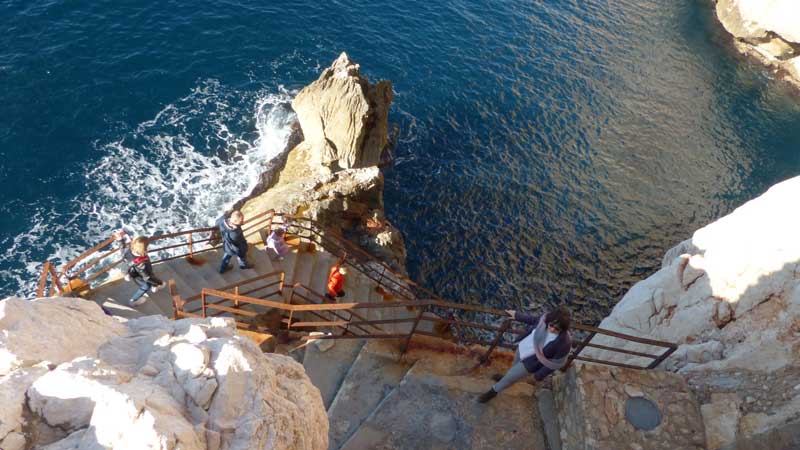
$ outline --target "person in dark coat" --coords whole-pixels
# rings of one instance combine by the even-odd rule
[[[222,241],[224,254],[220,264],[219,272],[223,273],[229,269],[229,261],[234,256],[238,257],[240,269],[249,269],[246,259],[248,245],[241,227],[244,221],[244,215],[238,210],[232,212],[228,218],[224,216],[220,217],[216,222]]]
[[[128,235],[123,229],[114,234],[115,240],[119,241],[123,249],[123,258],[128,264],[128,269],[125,278],[128,281],[134,281],[139,287],[132,297],[129,301],[129,306],[139,306],[147,301],[148,292],[157,292],[165,283],[155,276],[147,251],[149,244],[149,239],[141,236],[135,237],[130,243],[129,247],[125,250],[125,239]]]
[[[495,397],[498,393],[533,373],[535,381],[539,382],[566,364],[572,345],[569,329],[571,320],[569,311],[564,308],[560,308],[538,317],[514,310],[505,311],[514,319],[529,324],[527,332],[518,342],[518,346],[512,366],[504,375],[495,377],[496,384],[491,389],[480,396],[477,400],[484,403]]]

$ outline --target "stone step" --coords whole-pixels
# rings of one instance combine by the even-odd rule
[[[354,339],[333,340],[313,342],[305,347],[305,353],[302,362],[307,373],[312,382],[320,391],[326,410],[330,406],[345,377],[364,344],[364,340]],[[321,350],[332,344],[332,347]]]
[[[310,253],[307,251],[300,251],[297,255],[297,261],[291,285],[298,283],[302,284],[305,286],[310,286],[315,262],[316,258],[314,253]]]
[[[329,449],[338,449],[351,435],[371,413],[376,406],[399,384],[412,364],[398,361],[399,354],[391,350],[386,350],[388,346],[374,340],[364,345],[347,373],[335,397],[328,410],[329,422]]]
[[[327,282],[330,268],[336,263],[337,259],[329,253],[321,251],[316,252],[316,259],[309,287],[317,292],[324,294],[327,290]]]
[[[171,304],[171,300],[165,288],[156,293],[149,293],[148,301],[141,305],[136,307],[129,307],[128,302],[139,286],[133,281],[126,282],[123,278],[106,285],[102,292],[94,292],[91,298],[99,303],[104,303],[108,302],[117,304],[127,308],[131,308],[143,315],[171,315],[172,311],[171,307],[166,311],[162,310],[158,305],[167,303]]]
[[[257,269],[254,263],[254,259],[252,253],[257,250],[251,248],[248,252],[247,261],[251,268],[243,270],[239,268],[239,261],[237,257],[231,258],[228,270],[221,274],[219,274],[224,280],[223,285],[231,284],[250,278],[257,276],[260,273]],[[208,264],[210,264],[218,269],[220,265],[223,255],[224,255],[222,251],[213,252],[209,252],[204,255],[208,255]]]
[[[294,278],[296,264],[298,255],[296,247],[290,247],[291,249],[282,261],[274,261],[273,264],[276,270],[280,270],[284,272],[285,276],[285,284],[286,288],[283,293],[284,301],[288,303],[292,292],[289,288],[295,283]]]
[[[373,412],[341,447],[342,450],[355,450],[372,448],[406,450],[445,449],[509,449],[542,450],[547,449],[530,390],[515,386],[502,393],[486,405],[477,402],[476,397],[491,386],[491,380],[461,376],[439,376],[415,365],[405,375],[402,381],[376,408]]]

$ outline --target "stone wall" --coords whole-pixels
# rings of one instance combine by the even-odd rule
[[[681,375],[659,371],[644,371],[592,365],[576,364],[565,373],[556,375],[552,381],[561,431],[562,450],[700,450],[705,448],[705,437],[699,404]],[[642,397],[653,402],[660,412],[660,424],[648,431],[639,430],[626,419],[626,403],[629,399]]]
[[[237,336],[233,322],[221,319],[171,321],[159,315],[123,322],[106,315],[94,302],[72,298],[24,299],[10,298],[0,302],[0,360],[0,449],[9,450],[40,448],[45,450],[134,448],[199,450],[270,449],[327,450],[328,420],[318,389],[311,384],[302,366],[287,356],[263,354],[250,340]]]

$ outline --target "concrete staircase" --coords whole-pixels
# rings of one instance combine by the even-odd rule
[[[285,276],[282,300],[288,304],[294,283],[299,283],[320,294],[324,294],[330,269],[338,259],[320,247],[303,243],[294,242],[288,255],[281,261],[272,259],[262,244],[251,245],[247,258],[252,269],[240,270],[236,258],[231,261],[231,268],[221,275],[218,271],[222,255],[220,249],[196,255],[192,263],[183,258],[154,264],[154,274],[164,281],[175,280],[178,294],[185,300],[200,293],[203,288],[219,289],[267,273],[282,271]],[[172,300],[166,288],[149,295],[149,301],[133,309],[126,304],[137,288],[136,283],[124,281],[121,275],[93,289],[87,297],[101,304],[115,315],[130,318],[146,315],[164,315],[172,318],[173,313]],[[385,302],[374,280],[352,268],[346,277],[345,288],[346,296],[337,300],[341,302]],[[356,312],[369,320],[376,320],[412,317],[414,313],[401,308],[362,309]],[[380,325],[383,331],[389,333],[408,332],[411,324]],[[429,330],[431,324],[424,324]],[[278,301],[282,299],[270,298]]]
[[[401,358],[398,340],[336,340],[332,348],[329,341],[319,341],[306,347],[303,363],[313,383],[320,389],[330,420],[329,449],[355,450],[372,448],[387,449],[520,449],[543,450],[547,448],[531,385],[518,383],[487,404],[478,403],[475,398],[491,386],[490,374],[504,371],[508,364],[508,358],[489,367],[471,370],[475,364],[474,356],[461,353],[458,348],[443,340],[425,338],[424,350],[414,346]]]
[[[331,339],[315,341],[293,355],[303,364],[311,380],[319,389],[330,420],[330,448],[354,450],[370,448],[393,449],[546,449],[542,428],[530,385],[521,383],[504,392],[487,405],[476,402],[476,396],[491,386],[490,374],[506,371],[510,357],[494,357],[495,366],[471,371],[477,361],[474,354],[464,354],[464,348],[436,338],[415,336],[409,351],[401,356],[402,339]],[[182,258],[153,265],[155,274],[165,281],[174,279],[179,295],[184,299],[197,295],[205,286],[216,289],[275,271],[282,271],[285,275],[282,301],[289,302],[294,283],[299,283],[321,294],[325,292],[330,267],[336,262],[336,257],[313,245],[296,243],[283,261],[273,260],[261,245],[252,245],[247,258],[253,269],[239,270],[235,260],[227,273],[218,273],[222,252],[212,251],[198,255],[192,264]],[[130,318],[145,315],[160,314],[172,317],[172,300],[166,288],[151,295],[149,301],[135,309],[125,305],[137,286],[120,278],[103,284],[91,292],[90,297],[117,315]],[[345,296],[338,302],[387,302],[374,281],[353,268],[346,277]],[[414,317],[417,313],[401,307],[363,309],[356,311],[370,321]],[[408,333],[411,323],[379,325],[377,332],[389,334]],[[431,332],[433,328],[430,322],[422,321],[417,329]]]

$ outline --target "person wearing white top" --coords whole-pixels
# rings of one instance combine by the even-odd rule
[[[498,382],[488,391],[479,397],[478,401],[485,403],[495,397],[498,393],[532,373],[537,382],[543,379],[565,365],[571,349],[571,340],[569,329],[571,319],[569,311],[563,308],[559,308],[537,318],[529,314],[513,310],[506,311],[513,319],[527,323],[529,328],[519,343],[512,366],[503,376],[497,375],[493,378]]]

